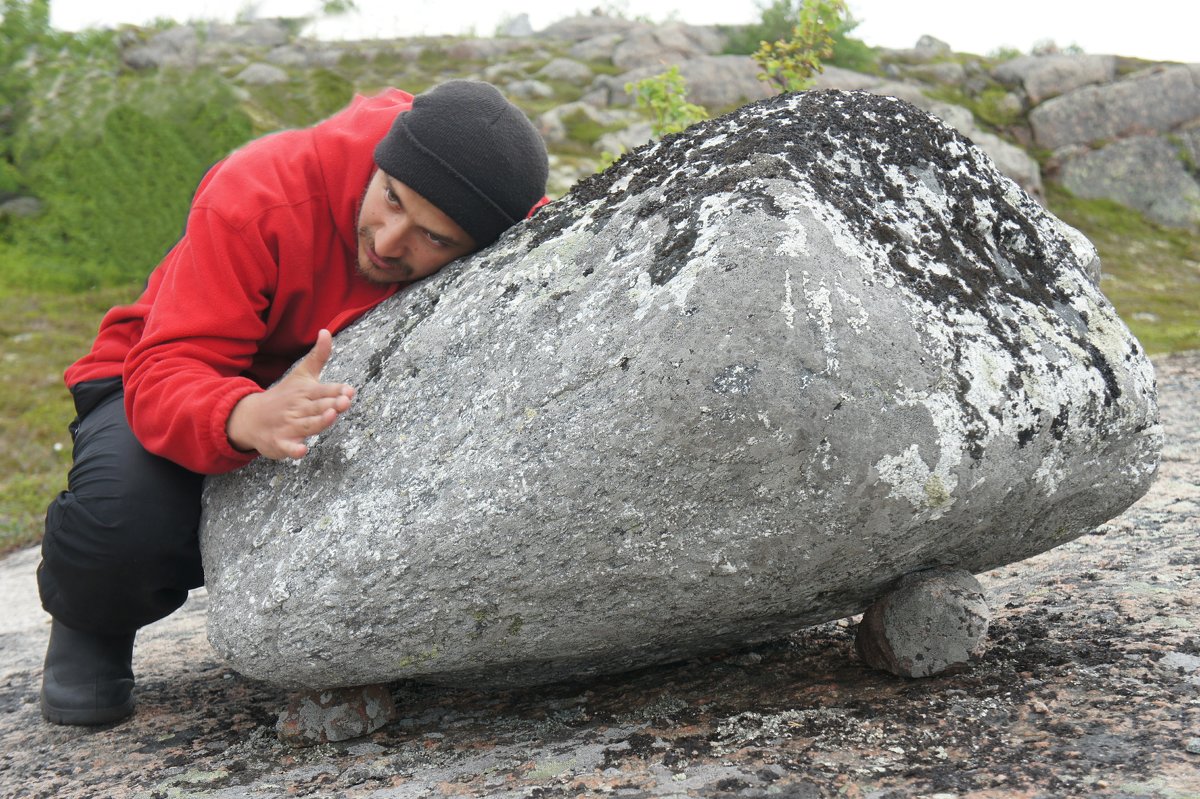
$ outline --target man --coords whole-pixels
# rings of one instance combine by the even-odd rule
[[[136,630],[175,611],[203,578],[197,535],[203,475],[232,471],[261,455],[275,459],[304,457],[305,439],[326,429],[352,405],[353,387],[320,382],[319,375],[331,351],[331,336],[398,290],[489,244],[543,201],[548,168],[545,146],[525,115],[485,82],[451,81],[415,98],[397,90],[355,101],[342,112],[310,129],[280,132],[252,142],[209,170],[193,199],[184,235],[152,274],[143,295],[132,305],[113,308],[105,317],[91,351],[65,372],[78,414],[71,426],[75,456],[67,487],[48,508],[38,580],[42,603],[53,618],[40,702],[44,718],[59,724],[104,724],[133,713],[132,649]],[[303,354],[297,368],[278,379]]]

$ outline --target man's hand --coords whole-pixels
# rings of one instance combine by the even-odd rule
[[[234,406],[226,425],[227,438],[235,448],[244,451],[256,451],[270,459],[301,458],[309,451],[304,439],[328,429],[344,411],[349,409],[355,390],[347,384],[325,384],[320,382],[320,374],[332,351],[332,337],[328,330],[321,330],[315,346],[285,377],[264,392],[247,395]]]

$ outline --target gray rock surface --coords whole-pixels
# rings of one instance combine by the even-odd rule
[[[1200,227],[1200,171],[1196,166],[1200,161],[1200,128],[1176,135],[1131,137],[1079,155],[1064,164],[1061,173],[1062,184],[1075,195],[1090,199],[1107,198],[1136,209],[1161,224],[1178,227]]]
[[[1116,59],[1113,55],[1081,54],[1053,54],[1044,56],[1030,55],[1020,56],[997,65],[992,71],[992,75],[1001,82],[1023,89],[1031,103],[1036,105],[1051,98],[1088,85],[1109,83],[1115,79]]]
[[[446,49],[446,53],[450,58],[463,61],[490,61],[504,57],[514,52],[528,48],[528,43],[524,40],[512,38],[472,38],[452,42]]]
[[[0,219],[7,217],[24,218],[37,216],[44,210],[44,203],[36,197],[28,196],[15,196],[0,202]]]
[[[650,138],[650,124],[640,124],[640,118],[634,111],[627,109],[602,109],[584,102],[575,102],[556,106],[538,117],[535,123],[544,140],[550,145],[562,143],[569,138],[569,126],[583,121],[599,127],[619,129],[619,133],[623,136],[644,128],[644,137],[634,142],[634,146],[642,144]],[[597,143],[597,150],[602,151],[602,147]],[[627,143],[626,149],[633,149]],[[610,147],[610,151],[617,151]]]
[[[516,81],[506,84],[505,89],[508,94],[514,97],[526,99],[544,99],[554,96],[554,89],[542,81],[529,79]]]
[[[551,80],[558,80],[579,85],[589,84],[593,78],[593,74],[590,68],[583,64],[572,59],[562,58],[554,58],[535,73],[540,77]]]
[[[1084,237],[1052,217],[955,132],[902,102],[863,94],[813,92],[768,100],[635,152],[483,251],[398,295],[340,334],[325,379],[357,385],[356,406],[297,463],[260,462],[208,485],[202,537],[210,602],[210,641],[243,674],[291,687],[333,687],[410,677],[445,683],[529,683],[619,670],[778,637],[797,628],[861,611],[901,575],[938,565],[980,571],[1028,557],[1082,535],[1144,494],[1155,472],[1161,443],[1151,364],[1087,274],[1096,254]]]
[[[611,59],[614,65],[622,69],[629,70],[644,67],[653,67],[660,71],[673,64],[678,64],[698,57],[720,53],[725,40],[711,29],[677,23],[662,26],[642,26],[629,31],[612,49]]]
[[[193,26],[183,25],[162,31],[152,36],[144,43],[131,46],[125,49],[122,54],[123,62],[134,69],[154,69],[164,67],[194,67],[199,57],[200,47],[200,37],[198,32]]]
[[[856,651],[870,666],[906,677],[926,677],[964,668],[984,651],[990,613],[981,585],[970,573],[951,569],[936,569],[904,575],[897,585],[865,612],[856,632]]]
[[[239,83],[255,85],[270,85],[287,83],[289,79],[288,73],[280,67],[270,64],[254,63],[249,65],[239,72],[235,79]]]
[[[650,142],[653,138],[653,126],[647,122],[637,122],[627,127],[601,136],[594,147],[596,151],[618,155]]]
[[[296,746],[303,746],[355,739],[375,731],[397,718],[397,711],[389,689],[380,685],[303,692],[291,698],[287,706],[280,714],[276,724],[276,731],[281,740]]]
[[[884,78],[834,66],[826,65],[821,73],[814,76],[814,89],[838,89],[847,91],[864,90],[871,90],[885,82]]]
[[[1081,88],[1045,102],[1030,111],[1029,120],[1037,145],[1054,150],[1075,145],[1088,145],[1131,135],[1170,131],[1183,124],[1200,118],[1200,71],[1184,65],[1152,69],[1111,84]]]
[[[528,13],[520,13],[510,19],[504,21],[496,33],[503,37],[529,37],[534,33]]]
[[[946,59],[952,57],[952,49],[949,44],[930,35],[922,35],[911,49],[880,49],[882,60],[904,64],[911,64],[928,63]]]
[[[903,74],[907,77],[931,84],[955,86],[961,85],[966,81],[968,76],[966,68],[960,63],[955,61],[944,61],[925,64],[918,64],[909,66],[903,69]]]
[[[758,68],[749,56],[733,55],[708,55],[689,59],[679,64],[679,71],[686,83],[688,101],[703,106],[712,113],[741,104],[769,97],[777,93],[776,89],[766,82],[758,80]],[[619,106],[632,104],[632,99],[625,90],[626,84],[663,72],[666,68],[660,64],[631,70],[619,76],[598,76],[594,84],[594,88],[603,88],[608,93],[607,104]]]
[[[206,41],[216,45],[232,45],[259,48],[268,48],[283,45],[291,38],[289,22],[285,19],[273,18],[265,18],[232,25],[216,24],[207,26]]]
[[[288,68],[330,68],[335,67],[344,55],[343,51],[327,46],[315,46],[310,43],[286,44],[273,48],[266,55],[266,61],[277,66]],[[370,57],[376,54],[364,52],[363,57]]]
[[[571,57],[583,61],[611,61],[613,49],[623,38],[624,34],[619,32],[610,32],[601,34],[578,42],[571,46],[568,52]]]
[[[538,32],[536,36],[579,42],[586,41],[597,37],[616,33],[623,34],[641,24],[626,19],[598,14],[578,15],[557,21]]]

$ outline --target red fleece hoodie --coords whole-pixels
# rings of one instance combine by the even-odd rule
[[[67,386],[96,378],[123,377],[126,413],[142,446],[193,471],[214,475],[243,466],[257,455],[234,450],[226,437],[226,422],[237,401],[269,385],[312,346],[321,328],[338,332],[399,289],[397,285],[374,285],[358,275],[356,223],[363,193],[374,170],[373,148],[385,135],[397,114],[411,107],[412,96],[394,89],[372,98],[357,97],[346,110],[311,128],[276,133],[252,142],[223,160],[206,175],[194,199],[184,235],[151,275],[146,290],[135,303],[108,311],[91,352],[66,370]]]

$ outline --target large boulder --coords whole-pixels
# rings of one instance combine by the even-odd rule
[[[1047,213],[956,132],[900,100],[830,91],[773,97],[634,152],[479,253],[400,293],[339,334],[325,378],[358,386],[356,405],[297,462],[260,461],[207,485],[201,536],[210,600],[209,639],[242,673],[286,686],[329,687],[409,678],[446,683],[531,683],[609,672],[780,637],[797,628],[861,611],[908,573],[939,566],[977,572],[1031,556],[1090,531],[1140,497],[1154,477],[1160,446],[1152,365],[1089,275],[1097,256],[1085,238]]]
[[[1038,145],[1052,150],[1109,141],[1127,136],[1170,131],[1186,123],[1200,119],[1200,65],[1177,65],[1150,69],[1112,84],[1080,88],[1049,100],[1030,111],[1029,122]]]
[[[1087,152],[1069,160],[1062,167],[1061,178],[1063,185],[1075,195],[1085,198],[1107,198],[1138,210],[1150,218],[1164,225],[1183,228],[1192,227],[1200,228],[1200,169],[1200,128],[1169,136],[1138,136],[1112,143],[1098,150]]]
[[[686,25],[681,23],[671,23],[661,26],[646,26],[631,30],[614,46],[611,56],[612,63],[621,69],[628,70],[644,67],[654,67],[663,72],[667,65],[681,63],[691,59],[719,53],[724,45],[724,39],[711,28]]]
[[[1109,83],[1114,79],[1116,70],[1116,57],[1111,55],[1081,54],[1024,55],[1001,63],[992,70],[993,77],[1002,82],[1023,89],[1031,104],[1035,105],[1051,98],[1088,85]]]

